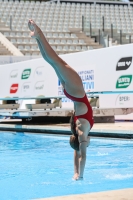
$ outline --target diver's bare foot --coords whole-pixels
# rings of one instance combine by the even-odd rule
[[[40,35],[38,34],[42,31],[40,29],[32,19],[31,18],[28,22],[28,26],[31,32],[30,31],[30,36],[34,38],[36,38]]]

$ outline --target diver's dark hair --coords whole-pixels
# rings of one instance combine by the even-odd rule
[[[76,133],[76,129],[75,125],[74,118],[75,113],[73,113],[70,119],[70,124],[71,128],[72,136],[70,136],[70,145],[74,150],[79,151],[79,146],[78,135]]]
[[[71,131],[73,135],[77,135],[76,132],[75,126],[74,117],[75,113],[74,112],[71,116],[70,121]]]
[[[71,135],[70,138],[70,145],[74,150],[79,151],[79,146],[78,135]]]

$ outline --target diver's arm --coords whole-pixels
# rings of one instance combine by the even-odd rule
[[[85,141],[83,142],[81,142],[79,146],[80,151],[79,166],[79,180],[81,178],[82,180],[84,172],[84,171],[86,160],[86,156],[87,142]]]
[[[76,180],[78,179],[79,175],[79,152],[75,150],[74,151],[74,174],[73,179]]]
[[[78,173],[79,175],[79,155],[77,151],[75,149],[74,152],[74,173]]]

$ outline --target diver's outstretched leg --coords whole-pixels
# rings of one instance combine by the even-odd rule
[[[66,62],[59,57],[49,44],[46,39],[40,28],[37,26],[33,20],[29,20],[28,24],[29,28],[31,31],[31,37],[32,37],[36,39],[41,52],[43,57],[55,70],[59,78],[60,75],[61,82],[63,82],[66,90],[69,94],[74,96],[77,97],[83,97],[85,93],[83,87],[83,85],[81,79],[75,70],[69,66]]]

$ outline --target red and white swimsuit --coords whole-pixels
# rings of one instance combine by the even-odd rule
[[[74,121],[76,124],[76,120],[79,118],[83,118],[87,120],[90,124],[91,127],[91,129],[94,123],[93,116],[93,112],[89,102],[87,98],[86,93],[84,97],[80,98],[74,97],[68,94],[64,88],[64,93],[66,96],[67,97],[73,101],[85,103],[86,107],[87,105],[88,110],[85,114],[76,116],[74,116]]]

